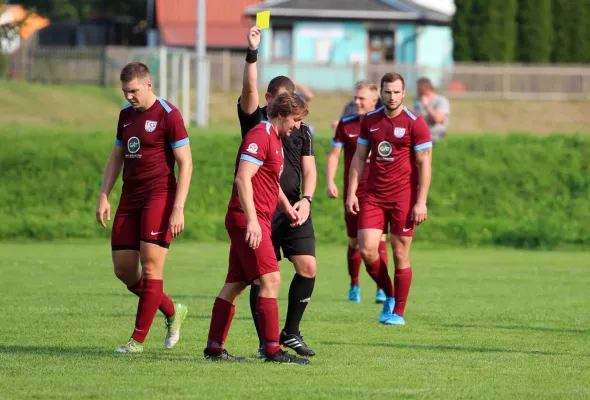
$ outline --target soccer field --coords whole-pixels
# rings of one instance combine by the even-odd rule
[[[362,304],[347,303],[348,281],[343,247],[318,247],[319,272],[316,289],[301,326],[306,340],[318,354],[309,366],[269,365],[255,359],[257,343],[246,296],[240,300],[226,346],[231,353],[250,357],[248,364],[207,363],[202,358],[213,301],[225,277],[228,245],[179,242],[172,247],[166,270],[165,289],[171,297],[187,304],[190,310],[178,346],[171,351],[163,351],[164,319],[159,313],[146,341],[144,353],[136,355],[114,355],[113,350],[127,341],[133,327],[137,299],[113,275],[108,241],[1,245],[0,307],[4,313],[0,327],[0,398],[159,398],[440,398],[587,398],[590,394],[589,254],[581,252],[530,252],[494,249],[451,249],[435,250],[417,246],[412,255],[414,278],[406,313],[407,327],[380,326],[376,321],[380,306],[373,303],[374,286],[365,272],[361,275]],[[293,270],[289,262],[281,262],[283,281],[280,299],[281,321],[286,313],[286,297]]]

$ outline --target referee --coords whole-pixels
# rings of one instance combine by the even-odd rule
[[[284,169],[280,180],[281,190],[300,217],[297,224],[291,222],[287,215],[279,211],[275,213],[272,223],[272,239],[277,258],[281,261],[281,249],[284,256],[292,262],[296,271],[290,286],[286,321],[280,336],[280,344],[290,348],[301,356],[314,356],[315,352],[304,343],[299,327],[305,310],[313,292],[317,267],[315,255],[315,237],[311,214],[312,197],[315,191],[317,173],[311,132],[308,125],[301,123],[301,127],[293,129],[290,136],[282,139],[284,158]],[[238,101],[237,110],[241,128],[242,137],[257,124],[267,119],[267,107],[260,108],[257,87],[257,54],[261,36],[261,28],[254,26],[247,32],[248,47],[244,71],[242,93]],[[286,91],[296,92],[295,83],[285,76],[277,76],[270,81],[265,98],[267,104],[271,104],[274,98]],[[253,319],[258,334],[259,330],[256,312],[256,303],[260,288],[258,280],[251,285],[250,304]],[[261,345],[257,354],[261,357]]]

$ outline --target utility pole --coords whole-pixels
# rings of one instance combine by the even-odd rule
[[[206,0],[197,0],[196,48],[196,104],[195,108],[196,116],[196,124],[200,127],[206,127],[208,123],[208,80],[206,52]]]

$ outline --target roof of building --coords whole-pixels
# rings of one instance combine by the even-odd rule
[[[233,48],[246,46],[246,31],[252,25],[249,18],[244,15],[244,10],[248,7],[262,2],[262,0],[218,0],[207,2],[206,33],[206,41],[208,47]],[[164,43],[170,46],[194,46],[196,41],[196,0],[156,0],[156,16],[161,35]]]
[[[410,0],[280,0],[268,0],[263,3],[248,7],[245,11],[246,15],[254,16],[258,11],[270,10],[272,17],[315,19],[331,19],[407,21],[415,21],[425,23],[448,24],[451,20],[451,16],[418,4]]]

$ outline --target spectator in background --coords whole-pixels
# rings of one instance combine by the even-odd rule
[[[340,117],[340,119],[348,117],[357,114],[357,107],[353,98],[350,102],[346,104]],[[370,84],[371,82],[361,80],[356,83],[355,88],[361,86]],[[382,102],[380,97],[378,97],[377,102],[375,109],[378,109],[383,106]],[[335,130],[338,125],[339,120],[334,120],[330,126]]]
[[[447,98],[435,92],[432,83],[428,78],[423,77],[417,80],[417,98],[414,107],[414,111],[425,119],[429,128],[433,144],[437,143],[441,139],[445,136],[448,128],[450,108],[449,102]]]

